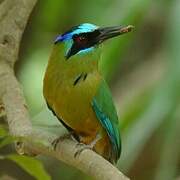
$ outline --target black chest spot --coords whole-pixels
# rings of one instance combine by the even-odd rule
[[[88,74],[86,73],[82,73],[78,75],[73,82],[73,86],[75,86],[82,81],[85,81],[87,77]]]

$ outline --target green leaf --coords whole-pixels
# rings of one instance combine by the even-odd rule
[[[14,140],[14,138],[9,135],[7,130],[6,129],[6,128],[1,125],[0,128],[0,148],[1,148],[13,142]]]
[[[36,159],[31,157],[17,155],[15,154],[11,154],[13,155],[8,155],[6,158],[15,162],[16,163],[23,169],[32,176],[38,180],[51,180],[51,178],[44,168],[42,163]]]
[[[8,135],[8,131],[1,125],[0,126],[0,138]]]
[[[7,145],[13,143],[11,142],[15,142],[13,141],[16,139],[11,136],[7,136],[5,137],[1,140],[0,141],[0,148],[1,148]]]

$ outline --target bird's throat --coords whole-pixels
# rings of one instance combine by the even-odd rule
[[[76,55],[72,57],[67,62],[65,55],[65,46],[61,43],[54,46],[53,49],[52,53],[50,57],[46,73],[48,76],[45,75],[45,81],[50,83],[51,82],[56,81],[56,84],[68,85],[76,86],[80,83],[84,82],[90,77],[94,74],[98,74],[99,72],[98,67],[98,63],[100,58],[99,51],[96,51],[82,55]]]

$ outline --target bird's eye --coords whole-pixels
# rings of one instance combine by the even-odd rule
[[[75,37],[76,44],[77,43],[80,45],[84,45],[88,42],[87,41],[86,37],[82,36],[79,36]]]

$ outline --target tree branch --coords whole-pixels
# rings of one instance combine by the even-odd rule
[[[62,161],[79,169],[98,180],[124,180],[128,179],[115,167],[100,156],[91,150],[87,150],[83,151],[80,155],[75,158],[74,155],[78,150],[77,143],[72,140],[65,140],[58,144],[56,150],[54,150],[51,144],[58,137],[54,135],[36,128],[32,127],[28,112],[25,104],[25,100],[20,85],[15,77],[13,68],[18,56],[19,47],[23,32],[31,12],[36,3],[37,0],[1,0],[0,3],[0,71],[0,98],[2,101],[4,106],[11,135],[18,137],[23,137],[23,143],[18,144],[18,149],[20,153],[32,154],[42,154],[54,157]]]
[[[130,179],[128,178],[121,173],[117,168],[107,161],[102,157],[93,151],[88,149],[82,151],[79,155],[75,157],[75,155],[79,149],[76,142],[74,140],[70,139],[65,139],[57,144],[56,149],[53,148],[52,143],[52,142],[58,137],[54,135],[46,132],[44,132],[39,129],[32,128],[34,129],[31,137],[27,137],[29,138],[24,145],[24,149],[25,153],[40,154],[48,155],[49,156],[54,157],[59,160],[76,168],[93,177],[98,180],[126,180]],[[31,140],[36,138],[36,142]]]
[[[2,100],[6,110],[10,133],[15,136],[25,136],[31,133],[31,126],[25,104],[25,101],[19,84],[14,74],[13,68],[15,63],[17,59],[19,48],[20,43],[24,29],[28,20],[28,18],[37,0],[5,0],[1,1],[0,8],[0,65],[0,97]]]

